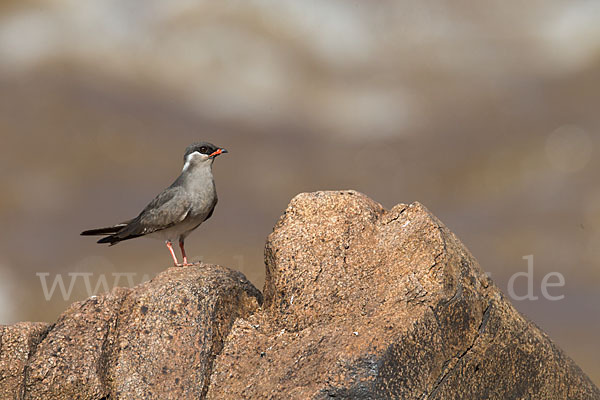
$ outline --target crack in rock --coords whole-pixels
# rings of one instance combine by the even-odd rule
[[[442,372],[441,377],[438,378],[434,386],[429,394],[424,393],[421,399],[426,400],[434,397],[448,377],[456,368],[464,357],[473,349],[484,330],[487,323],[490,317],[491,311],[491,303],[488,303],[482,315],[482,319],[477,330],[477,333],[473,341],[462,353],[447,360],[444,363],[443,369],[446,369],[448,365],[453,364],[448,370]]]

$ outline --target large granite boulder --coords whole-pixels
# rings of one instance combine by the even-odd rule
[[[263,309],[249,318],[237,320],[215,364],[208,394],[209,399],[310,398],[397,399],[600,399],[600,392],[573,362],[540,330],[516,311],[484,273],[465,247],[442,223],[420,204],[398,205],[388,211],[362,194],[350,191],[301,194],[292,201],[267,241],[265,299]]]

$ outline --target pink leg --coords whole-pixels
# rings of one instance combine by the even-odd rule
[[[166,244],[172,256],[174,263],[175,266],[181,266],[183,265],[179,264],[176,256],[174,250],[170,241],[166,241]]]
[[[188,266],[192,264],[188,264],[186,253],[184,247],[184,241],[180,239],[179,244],[183,258],[183,266]]]

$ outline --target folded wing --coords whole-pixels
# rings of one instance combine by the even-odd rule
[[[87,230],[81,233],[81,235],[109,235],[97,241],[100,243],[107,243],[113,245],[121,241],[130,239],[142,236],[168,228],[184,220],[188,214],[191,208],[190,202],[181,188],[177,187],[170,187],[153,199],[136,218],[130,220],[110,227]]]

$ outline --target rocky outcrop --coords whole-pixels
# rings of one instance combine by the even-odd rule
[[[398,205],[388,211],[362,194],[351,192],[322,192],[299,195],[292,201],[267,241],[265,299],[263,309],[249,318],[236,321],[221,354],[217,357],[208,394],[209,399],[308,398],[397,399],[599,399],[600,393],[580,369],[535,326],[516,311],[487,277],[460,241],[421,204]]]
[[[600,391],[566,355],[538,328],[518,313],[486,276],[459,240],[421,204],[399,205],[388,211],[358,192],[346,191],[303,194],[295,197],[267,240],[265,298],[239,273],[212,265],[169,269],[152,280],[132,289],[119,289],[72,305],[54,325],[20,324],[0,329],[0,399],[35,399],[263,399],[377,398],[428,399],[479,398],[500,399],[599,399]]]
[[[235,319],[247,316],[257,309],[262,300],[261,294],[238,272],[212,265],[204,265],[184,268],[170,268],[150,281],[131,289],[118,288],[109,293],[73,304],[50,329],[42,325],[34,326],[27,325],[4,328],[0,362],[0,399],[131,399],[200,398],[205,394],[215,355],[220,352],[225,338]],[[21,361],[24,357],[27,361],[24,367],[13,367],[13,363]],[[7,350],[4,343],[17,343]],[[13,347],[20,349],[20,353],[13,353]]]

